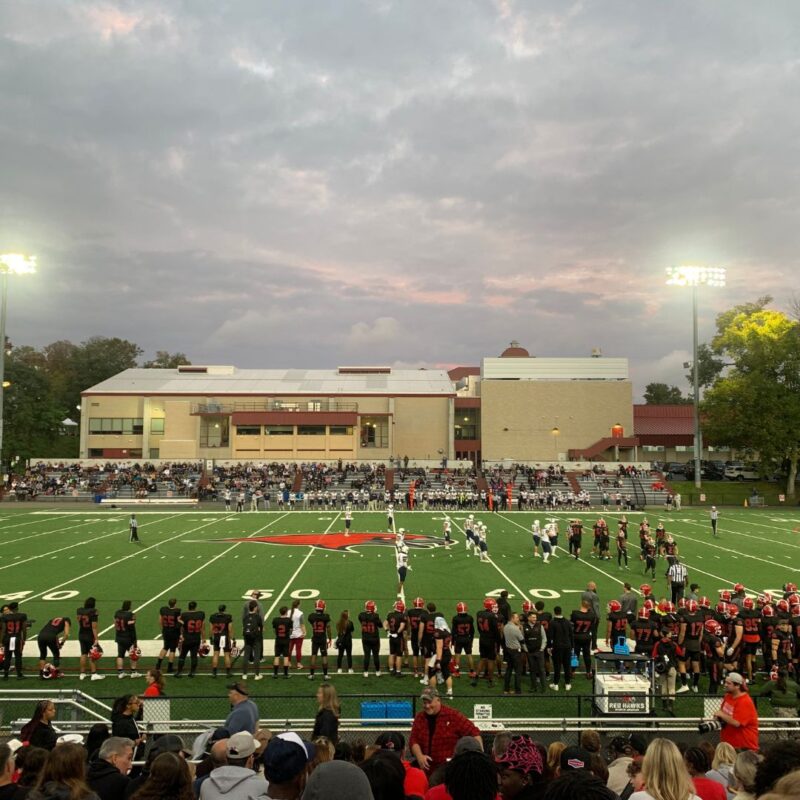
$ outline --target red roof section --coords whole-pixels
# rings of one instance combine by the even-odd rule
[[[634,405],[634,433],[638,436],[667,435],[692,435],[694,430],[692,405]]]
[[[460,366],[449,370],[448,375],[451,380],[455,382],[467,376],[480,376],[480,367]]]

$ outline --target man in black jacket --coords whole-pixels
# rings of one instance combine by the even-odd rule
[[[134,741],[121,737],[109,737],[101,746],[97,758],[90,763],[87,778],[87,782],[92,790],[99,796],[100,800],[118,800],[124,796],[127,785],[131,779],[127,776],[132,764],[134,748]]]
[[[558,691],[562,667],[564,672],[565,690],[570,692],[572,675],[571,662],[571,656],[574,645],[574,634],[572,624],[563,617],[561,606],[556,606],[553,610],[554,616],[547,629],[547,635],[548,649],[551,655],[553,666],[553,683],[549,685],[553,691]]]

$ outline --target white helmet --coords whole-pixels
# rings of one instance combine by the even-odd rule
[[[397,534],[400,537],[404,536],[405,532],[405,529],[401,527],[401,528],[398,529]]]

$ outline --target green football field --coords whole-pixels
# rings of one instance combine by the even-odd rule
[[[142,648],[147,654],[158,648],[158,609],[175,595],[183,609],[191,599],[210,616],[224,602],[238,623],[244,599],[254,588],[262,591],[267,620],[277,616],[277,609],[298,597],[307,616],[316,598],[324,598],[334,623],[343,608],[356,616],[367,599],[375,600],[382,617],[391,609],[397,590],[393,543],[384,513],[355,512],[351,536],[345,539],[343,516],[336,511],[225,513],[215,509],[138,511],[140,545],[128,542],[128,511],[102,507],[55,509],[32,505],[0,509],[0,597],[5,603],[15,599],[33,620],[32,637],[48,618],[59,615],[73,617],[87,595],[97,597],[102,641],[108,644],[100,667],[113,671],[113,613],[126,598],[133,601]],[[475,514],[487,523],[490,561],[484,564],[464,549],[463,512],[452,513],[454,545],[447,550],[442,539],[443,512],[398,512],[395,525],[406,528],[412,569],[404,586],[407,605],[419,594],[450,618],[458,601],[465,601],[474,614],[486,596],[507,588],[514,608],[526,598],[544,600],[548,610],[560,603],[568,615],[588,581],[595,581],[603,603],[618,596],[626,579],[636,588],[645,580],[638,557],[638,524],[643,514],[629,514],[630,570],[620,570],[615,561],[568,558],[563,550],[547,564],[532,556],[530,529],[533,519],[546,520],[546,513]],[[647,515],[653,527],[661,517],[677,541],[691,580],[716,602],[719,590],[741,580],[750,592],[779,591],[787,579],[800,583],[800,513],[783,509],[767,510],[721,509],[718,539],[712,539],[707,511],[652,512]],[[337,676],[341,691],[415,692],[412,678],[363,680],[358,657],[355,675]],[[192,682],[170,682],[170,692],[222,693],[218,684],[204,677]],[[566,518],[581,515],[585,525],[584,556],[591,550],[591,526],[599,513],[559,513],[562,543]],[[268,681],[261,684],[265,692],[311,691],[309,685]],[[79,684],[83,690],[108,695],[117,690],[116,681]],[[36,649],[34,641],[25,648],[29,673],[34,674]],[[659,562],[656,595],[665,594],[664,562]],[[474,690],[462,679],[457,689],[460,695],[485,691],[485,686]],[[65,659],[66,670],[74,676],[75,660]],[[616,531],[616,516],[607,516],[612,533]],[[67,677],[59,686],[77,684],[75,677]],[[73,652],[75,641],[68,643],[67,656]],[[587,690],[579,682],[574,691]],[[270,641],[264,651],[271,656]]]

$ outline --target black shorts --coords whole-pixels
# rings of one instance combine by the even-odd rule
[[[291,639],[275,639],[274,646],[274,655],[276,658],[283,657],[289,658],[290,643]]]
[[[349,519],[345,519],[345,526],[347,530],[349,530],[351,526],[351,520]]]
[[[413,656],[420,656],[420,644],[418,639],[416,635],[412,632],[410,637],[411,651]]]
[[[574,536],[571,538],[571,542],[574,549],[580,549],[582,546],[582,536]]]
[[[58,637],[38,637],[37,642],[39,648],[40,658],[42,660],[46,660],[49,650],[56,658],[59,654]]]
[[[325,658],[328,654],[327,643],[327,639],[317,639],[312,637],[311,642],[311,655],[315,657],[318,653]]]
[[[394,637],[389,637],[389,654],[393,656],[402,656],[404,651],[404,640],[401,634]]]
[[[229,636],[222,634],[218,634],[213,636],[212,641],[212,649],[214,652],[218,652],[221,650],[225,653],[230,653],[232,645],[231,639]],[[221,648],[220,646],[221,640],[224,635],[226,637],[225,646]]]
[[[473,647],[473,639],[465,639],[461,640],[457,639],[454,642],[455,653],[459,654],[463,653],[468,655],[472,655]]]
[[[494,660],[497,653],[496,645],[494,641],[484,640],[479,640],[479,654],[481,659],[485,659]]]
[[[116,641],[117,651],[117,658],[124,658],[127,654],[130,649],[134,644],[132,641]]]
[[[760,646],[760,642],[742,642],[742,648],[743,654],[747,656],[755,656]]]
[[[421,642],[421,652],[424,657],[428,657],[432,656],[436,651],[435,640],[424,635]]]
[[[700,640],[686,640],[684,643],[684,655],[683,660],[696,661],[700,661]]]
[[[162,629],[163,645],[163,649],[170,651],[174,651],[177,650],[180,637],[180,633],[178,630],[170,629]]]
[[[87,638],[79,637],[80,654],[84,656],[88,655],[94,643],[94,638]]]

